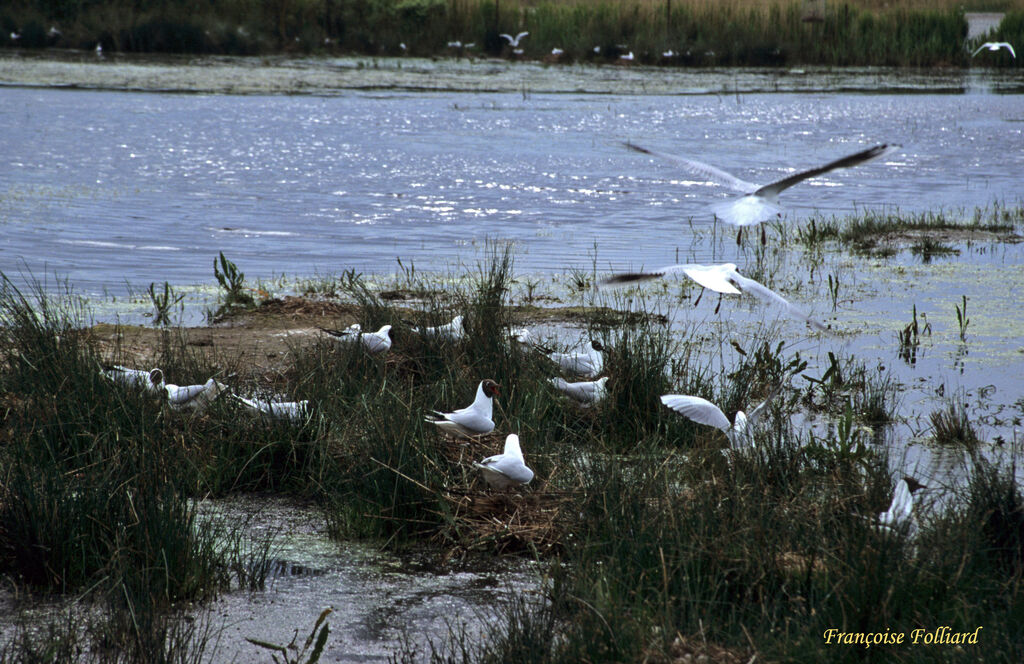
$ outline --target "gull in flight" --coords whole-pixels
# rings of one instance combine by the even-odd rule
[[[356,323],[343,330],[337,330],[320,328],[320,330],[339,342],[347,342],[360,341],[369,353],[374,354],[390,350],[392,343],[390,333],[392,325],[385,325],[375,332],[362,332],[360,324]]]
[[[121,366],[113,365],[104,367],[102,375],[116,383],[134,388],[140,388],[149,393],[158,393],[162,391],[165,385],[162,369],[156,368],[148,371],[131,369]]]
[[[509,434],[505,442],[503,454],[488,457],[479,463],[474,462],[474,466],[480,469],[485,480],[490,487],[501,490],[529,483],[534,478],[534,473],[526,464],[521,450],[519,438],[516,434]]]
[[[247,411],[265,416],[271,419],[282,420],[288,420],[294,422],[303,422],[308,416],[308,399],[296,402],[283,402],[253,399],[248,399],[237,395],[233,395],[237,401],[243,405]]]
[[[500,394],[499,390],[501,386],[491,379],[485,379],[479,383],[474,402],[469,406],[450,413],[444,413],[434,410],[434,416],[428,417],[425,421],[435,424],[444,432],[454,437],[471,438],[489,433],[494,429],[493,415],[493,397]]]
[[[993,51],[994,52],[1004,48],[1008,50],[1013,58],[1015,59],[1015,52],[1011,44],[1007,42],[987,42],[979,46],[972,54],[972,58],[978,55],[983,50]]]
[[[668,266],[649,272],[625,273],[615,274],[601,281],[600,286],[613,286],[654,279],[681,272],[700,285],[721,294],[737,295],[743,293],[748,293],[768,303],[783,307],[789,315],[803,321],[818,331],[827,331],[827,327],[774,291],[757,281],[741,275],[734,263],[724,263],[707,266],[698,264],[683,264]]]
[[[769,403],[781,390],[784,384],[783,380],[772,390],[762,403],[757,406],[747,415],[742,410],[737,411],[732,422],[719,407],[707,400],[696,396],[671,394],[661,396],[661,400],[664,405],[695,422],[718,428],[726,434],[732,448],[738,450],[745,446],[754,447],[753,428],[764,412]]]
[[[593,341],[588,343],[587,347],[581,351],[565,353],[557,352],[548,352],[548,357],[554,361],[565,372],[587,378],[592,378],[600,374],[603,368],[603,347],[599,342]]]
[[[888,510],[878,515],[878,523],[880,527],[890,531],[901,530],[905,528],[910,532],[916,531],[916,521],[913,514],[913,493],[927,487],[910,477],[905,477],[897,483],[892,502]]]
[[[595,381],[579,382],[568,382],[561,378],[556,377],[549,379],[553,386],[574,400],[584,405],[590,405],[595,404],[600,401],[605,397],[607,392],[606,385],[608,378],[607,376]]]
[[[509,45],[513,48],[518,48],[521,39],[529,35],[530,32],[524,31],[517,34],[514,38],[510,35],[505,33],[501,33],[500,37],[508,41]]]
[[[742,196],[710,206],[716,217],[731,225],[741,227],[760,224],[775,216],[781,216],[782,208],[777,201],[781,192],[803,181],[837,169],[853,167],[882,156],[898,149],[899,145],[881,144],[836,160],[819,167],[796,173],[769,184],[763,185],[747,182],[709,164],[647,149],[626,141],[625,147],[635,151],[669,161],[692,173],[740,192]],[[766,242],[762,227],[762,243]]]
[[[414,331],[424,337],[430,337],[451,342],[456,342],[465,338],[465,331],[463,323],[464,319],[464,315],[458,315],[450,322],[444,325],[433,327],[413,328]]]
[[[188,408],[200,413],[222,393],[229,388],[211,377],[205,384],[199,385],[180,386],[173,384],[165,384],[164,389],[168,403],[173,409],[178,410]]]

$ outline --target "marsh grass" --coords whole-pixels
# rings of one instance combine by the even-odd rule
[[[855,252],[876,256],[887,256],[895,254],[900,244],[909,244],[911,252],[926,262],[936,255],[946,255],[959,252],[956,248],[949,245],[950,241],[970,241],[977,238],[995,240],[1013,233],[1021,222],[1024,207],[996,204],[989,207],[977,208],[971,213],[962,210],[918,213],[889,213],[869,211],[863,214],[844,217],[814,218],[795,232],[796,240],[809,248],[819,247],[825,243],[834,242],[849,246]]]
[[[893,7],[871,2],[825,4],[810,22],[803,2],[783,1],[770,3],[648,0],[583,2],[545,2],[474,0],[365,1],[262,3],[245,0],[184,7],[163,5],[128,11],[128,3],[85,5],[63,2],[42,7],[19,1],[0,12],[4,43],[10,46],[92,48],[98,41],[109,51],[246,54],[276,52],[312,52],[434,56],[512,56],[500,33],[531,32],[523,44],[525,58],[540,60],[557,47],[565,51],[557,62],[590,61],[613,64],[625,52],[633,52],[638,63],[686,66],[778,66],[791,64],[932,66],[968,64],[963,44],[967,27],[960,6],[950,1]],[[452,40],[477,44],[473,51],[453,50],[445,45]],[[998,34],[1011,38],[1017,34],[1010,14]],[[47,38],[47,25],[60,24],[62,35]],[[12,43],[8,33],[21,30],[21,39]],[[678,55],[661,56],[669,48]]]
[[[100,376],[101,358],[84,325],[80,303],[72,296],[56,301],[46,296],[38,283],[28,296],[4,278],[0,301],[0,331],[4,349],[0,371],[0,389],[10,405],[2,422],[6,443],[0,451],[4,470],[0,493],[0,569],[19,584],[40,592],[82,593],[108,609],[103,640],[128,661],[168,661],[199,644],[189,643],[172,611],[178,603],[210,599],[233,584],[258,585],[250,571],[257,567],[249,555],[227,544],[222,528],[198,520],[184,490],[189,464],[183,438],[159,403],[139,392],[127,390]],[[24,640],[11,657],[31,659],[32,645]],[[58,652],[68,648],[58,639]]]

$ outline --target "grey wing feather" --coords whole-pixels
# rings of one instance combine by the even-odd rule
[[[759,188],[754,193],[761,196],[773,197],[782,191],[800,182],[837,169],[853,167],[879,157],[890,152],[899,147],[895,145],[883,144],[841,158],[819,167],[800,172]]]
[[[733,281],[739,289],[765,301],[784,307],[791,316],[802,320],[816,329],[824,332],[829,331],[827,327],[810,316],[804,311],[774,291],[754,280],[734,272],[732,275]]]
[[[720,169],[705,163],[647,149],[629,142],[623,142],[626,147],[635,151],[653,156],[673,163],[690,172],[745,194],[753,193],[759,189],[759,185],[742,180]]]

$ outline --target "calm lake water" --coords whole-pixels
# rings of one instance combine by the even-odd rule
[[[711,260],[713,246],[694,242],[692,230],[712,224],[707,205],[728,193],[621,147],[623,140],[707,161],[752,181],[769,181],[880,142],[901,143],[903,150],[881,161],[799,185],[782,196],[793,224],[814,212],[843,215],[858,210],[950,210],[1018,200],[1024,175],[1024,104],[1020,95],[989,94],[983,88],[966,94],[773,93],[670,96],[535,94],[344,93],[331,96],[232,96],[9,88],[0,90],[0,228],[0,268],[9,275],[64,276],[81,294],[122,293],[126,283],[143,288],[152,282],[180,285],[212,282],[212,261],[221,250],[251,277],[394,271],[397,258],[427,270],[474,263],[487,238],[513,241],[519,271],[544,273],[591,266],[596,251],[599,267],[671,263],[676,252],[696,260]]]

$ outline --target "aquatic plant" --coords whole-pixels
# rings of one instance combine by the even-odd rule
[[[150,283],[148,291],[154,310],[152,322],[154,326],[167,326],[171,324],[170,315],[171,308],[180,303],[184,298],[186,294],[176,294],[169,282],[165,281],[163,287],[163,292],[161,293],[156,290],[155,283]]]
[[[966,343],[966,331],[970,321],[967,317],[967,299],[966,295],[962,295],[962,305],[955,305],[955,308],[958,325],[959,336],[961,343]]]
[[[296,644],[298,636],[298,629],[295,630],[295,634],[291,642],[286,646],[271,643],[258,639],[246,637],[247,641],[266,650],[271,651],[271,656],[275,664],[317,664],[323,651],[330,632],[329,623],[324,622],[333,609],[328,608],[322,611],[300,650]],[[306,658],[306,652],[313,648]],[[278,660],[277,654],[281,655],[282,659]],[[291,652],[296,651],[293,657]]]
[[[922,319],[925,320],[924,325],[920,325],[915,303],[912,308],[912,320],[905,327],[898,331],[897,336],[899,345],[898,352],[899,357],[907,363],[912,366],[916,364],[917,354],[920,344],[921,334],[931,335],[931,325],[927,321],[924,313],[921,314]]]
[[[936,444],[960,447],[970,450],[976,447],[980,440],[968,417],[963,403],[959,400],[951,400],[946,407],[932,412],[929,416],[933,432],[933,440]]]
[[[246,290],[244,275],[233,262],[228,260],[221,251],[218,258],[214,260],[214,276],[224,292],[222,304],[212,318],[216,318],[237,307],[247,308],[255,305],[255,300]]]

